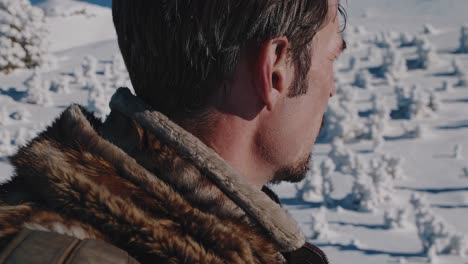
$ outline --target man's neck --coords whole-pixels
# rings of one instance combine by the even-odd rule
[[[237,170],[244,176],[246,181],[260,189],[269,181],[273,172],[266,162],[261,159],[255,143],[255,130],[256,126],[255,121],[248,121],[236,116],[222,113],[217,113],[215,117],[211,119],[210,125],[204,126],[191,126],[187,124],[180,124],[187,130],[196,136],[219,155],[230,165]]]

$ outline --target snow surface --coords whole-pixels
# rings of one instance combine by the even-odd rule
[[[344,34],[349,46],[336,65],[337,94],[330,105],[329,122],[325,130],[334,135],[322,135],[314,148],[314,170],[308,174],[309,179],[299,184],[283,184],[272,187],[278,193],[284,205],[299,223],[311,242],[317,244],[327,253],[334,264],[356,263],[369,264],[392,263],[468,263],[463,253],[468,249],[465,236],[468,232],[468,88],[463,85],[468,83],[468,55],[460,51],[462,26],[467,23],[468,0],[354,0],[345,2],[349,17],[347,30]],[[34,84],[27,85],[24,81],[35,75],[32,70],[17,70],[8,75],[0,75],[0,137],[0,179],[7,180],[14,172],[4,156],[40,131],[71,103],[78,103],[95,110],[102,116],[109,112],[105,103],[118,85],[128,85],[128,77],[122,66],[110,10],[110,0],[79,1],[69,0],[32,1],[45,10],[50,48],[57,60],[58,68],[52,71],[40,72]],[[425,39],[426,44],[418,47],[418,39]],[[431,53],[429,62],[425,53],[429,48]],[[39,86],[39,91],[31,92],[32,86]],[[337,135],[341,136],[341,141],[333,141]],[[27,100],[28,96],[39,100]]]

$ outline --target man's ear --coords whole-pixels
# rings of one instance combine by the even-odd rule
[[[261,98],[269,111],[271,111],[283,93],[287,92],[287,85],[288,63],[287,52],[289,44],[287,37],[280,37],[268,40],[260,47],[257,66],[256,87]]]

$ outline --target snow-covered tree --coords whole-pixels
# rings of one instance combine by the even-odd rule
[[[30,1],[26,0],[0,0],[0,71],[7,73],[18,68],[35,68],[44,64],[48,59],[47,45],[45,39],[47,32],[45,27],[43,10],[31,5]]]
[[[372,89],[372,77],[368,71],[367,69],[362,69],[355,74],[355,77],[353,85],[360,88],[365,89]]]
[[[415,222],[417,230],[417,233],[422,245],[424,254],[430,259],[435,257],[447,247],[447,243],[453,235],[452,231],[446,222],[442,219],[434,214],[424,196],[416,194],[411,195],[410,203],[412,204],[415,214]]]
[[[296,186],[297,191],[296,194],[298,198],[304,201],[309,202],[319,203],[323,202],[322,190],[323,180],[322,175],[315,164],[311,159],[309,166],[309,170],[306,175],[303,185],[300,187]]]
[[[374,39],[374,43],[377,47],[382,48],[389,48],[394,46],[393,42],[391,38],[390,33],[386,32],[381,32],[381,33],[376,35]]]
[[[30,137],[30,136],[27,130],[23,127],[21,127],[17,132],[14,139],[14,144],[17,146],[24,146],[29,141]]]
[[[374,211],[378,203],[378,195],[375,189],[372,179],[366,173],[362,172],[354,176],[354,180],[352,188],[350,193],[345,197],[345,201],[349,206],[358,211],[363,211],[365,212]]]
[[[6,129],[1,129],[0,132],[0,158],[6,157],[12,155],[14,151],[14,146],[12,145],[12,141],[10,132]]]
[[[454,147],[453,154],[453,158],[456,159],[462,159],[462,148],[460,144],[456,144]]]
[[[311,235],[310,239],[327,239],[329,238],[331,233],[329,227],[328,222],[326,219],[325,212],[325,208],[321,207],[319,211],[315,213],[311,216],[311,222],[310,227]]]
[[[89,110],[89,111],[94,113],[97,117],[104,118],[110,113],[109,102],[110,98],[107,95],[105,91],[101,88],[89,89],[87,109]]]
[[[466,236],[457,234],[451,236],[448,244],[442,251],[443,254],[448,254],[457,255],[463,258],[465,258],[468,251],[468,242],[466,238]]]
[[[364,137],[367,133],[367,128],[365,124],[364,120],[359,117],[359,113],[356,105],[354,102],[336,101],[331,101],[329,105],[325,116],[327,122],[326,122],[321,135],[320,140],[330,141],[335,138],[340,138],[347,143],[352,142]]]
[[[468,178],[468,167],[464,167],[462,170],[462,177]]]
[[[382,203],[391,199],[392,195],[394,192],[394,178],[387,171],[385,166],[386,164],[380,159],[372,159],[369,163],[368,170],[368,174],[372,180],[376,194],[377,203]]]
[[[400,35],[400,47],[410,47],[415,45],[415,37],[409,33],[407,32],[401,32]]]
[[[423,37],[420,37],[416,39],[417,52],[416,50],[417,56],[417,67],[423,69],[427,69],[438,63],[438,58],[435,47],[430,43],[428,39]]]
[[[74,78],[74,83],[78,84],[79,85],[85,85],[86,83],[86,78],[84,76],[84,72],[82,67],[80,66],[76,67],[75,68],[72,74]]]
[[[440,90],[445,92],[449,92],[453,90],[453,84],[448,80],[444,80],[442,83],[442,88],[441,86]]]
[[[422,90],[420,86],[416,84],[410,89],[405,86],[401,84],[395,87],[395,91],[397,104],[397,109],[392,112],[392,117],[397,118],[414,119],[418,119],[428,117],[432,117],[434,112],[431,104],[429,95]]]
[[[457,86],[463,88],[468,88],[468,72],[464,71],[462,71],[456,76],[458,77],[458,81]]]
[[[431,92],[429,96],[429,98],[428,107],[434,112],[439,112],[441,108],[441,102],[439,97],[433,92]]]
[[[395,157],[388,155],[383,155],[382,157],[382,161],[384,164],[386,171],[394,180],[399,179],[403,179],[404,177],[404,172],[402,166],[403,162],[403,158],[399,157]]]
[[[16,110],[11,114],[11,118],[18,121],[28,121],[30,119],[31,115],[31,114],[27,109],[23,108],[20,108]]]
[[[31,104],[35,104],[45,106],[52,106],[53,102],[50,92],[49,93],[50,83],[43,80],[41,73],[36,71],[23,83],[27,89],[26,94],[22,100],[23,102]]]
[[[53,80],[52,81],[49,90],[58,93],[65,94],[69,94],[70,92],[70,85],[71,79],[70,77],[66,75],[63,75],[58,78]]]
[[[9,111],[8,110],[5,105],[0,109],[0,125],[7,125],[9,123],[10,119]]]
[[[394,79],[398,80],[406,76],[408,71],[406,60],[402,55],[395,47],[391,46],[390,48],[387,48],[383,54],[382,60],[382,64],[379,69],[378,76],[383,78],[387,75],[390,75]]]
[[[323,201],[327,207],[332,206],[334,202],[333,198],[331,196],[334,190],[334,187],[331,175],[335,170],[336,166],[335,165],[331,159],[326,159],[320,164],[320,168],[321,174],[323,178],[322,183],[322,191]]]
[[[432,35],[440,33],[438,32],[440,31],[436,29],[433,25],[429,24],[424,24],[423,27],[423,33],[425,34]]]
[[[86,55],[88,56],[85,56],[82,63],[83,75],[88,78],[95,78],[97,70],[98,62],[98,60],[94,57],[90,55]]]
[[[355,154],[350,149],[346,147],[342,139],[338,138],[335,138],[332,143],[331,146],[331,150],[328,155],[331,160],[335,164],[336,170],[345,173],[351,173],[352,161],[354,158]]]
[[[398,209],[394,209],[386,210],[384,213],[384,227],[388,229],[398,229],[407,227],[409,224],[409,217],[408,210],[404,208],[396,208]]]
[[[468,53],[468,24],[464,25],[463,25],[460,30],[460,43],[459,52],[464,53]]]
[[[422,124],[417,124],[413,131],[410,132],[413,138],[425,138],[428,133],[428,130],[426,126]]]

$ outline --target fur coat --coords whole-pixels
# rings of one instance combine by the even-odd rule
[[[5,244],[23,228],[55,232],[83,239],[93,239],[105,241],[122,249],[142,263],[285,263],[285,254],[280,253],[295,251],[304,245],[304,237],[298,226],[285,210],[267,195],[270,191],[261,192],[244,182],[238,172],[199,140],[156,111],[152,110],[125,88],[120,88],[110,102],[112,112],[104,123],[76,104],[66,109],[54,123],[10,159],[16,171],[11,181],[1,186],[0,227],[0,246]]]

